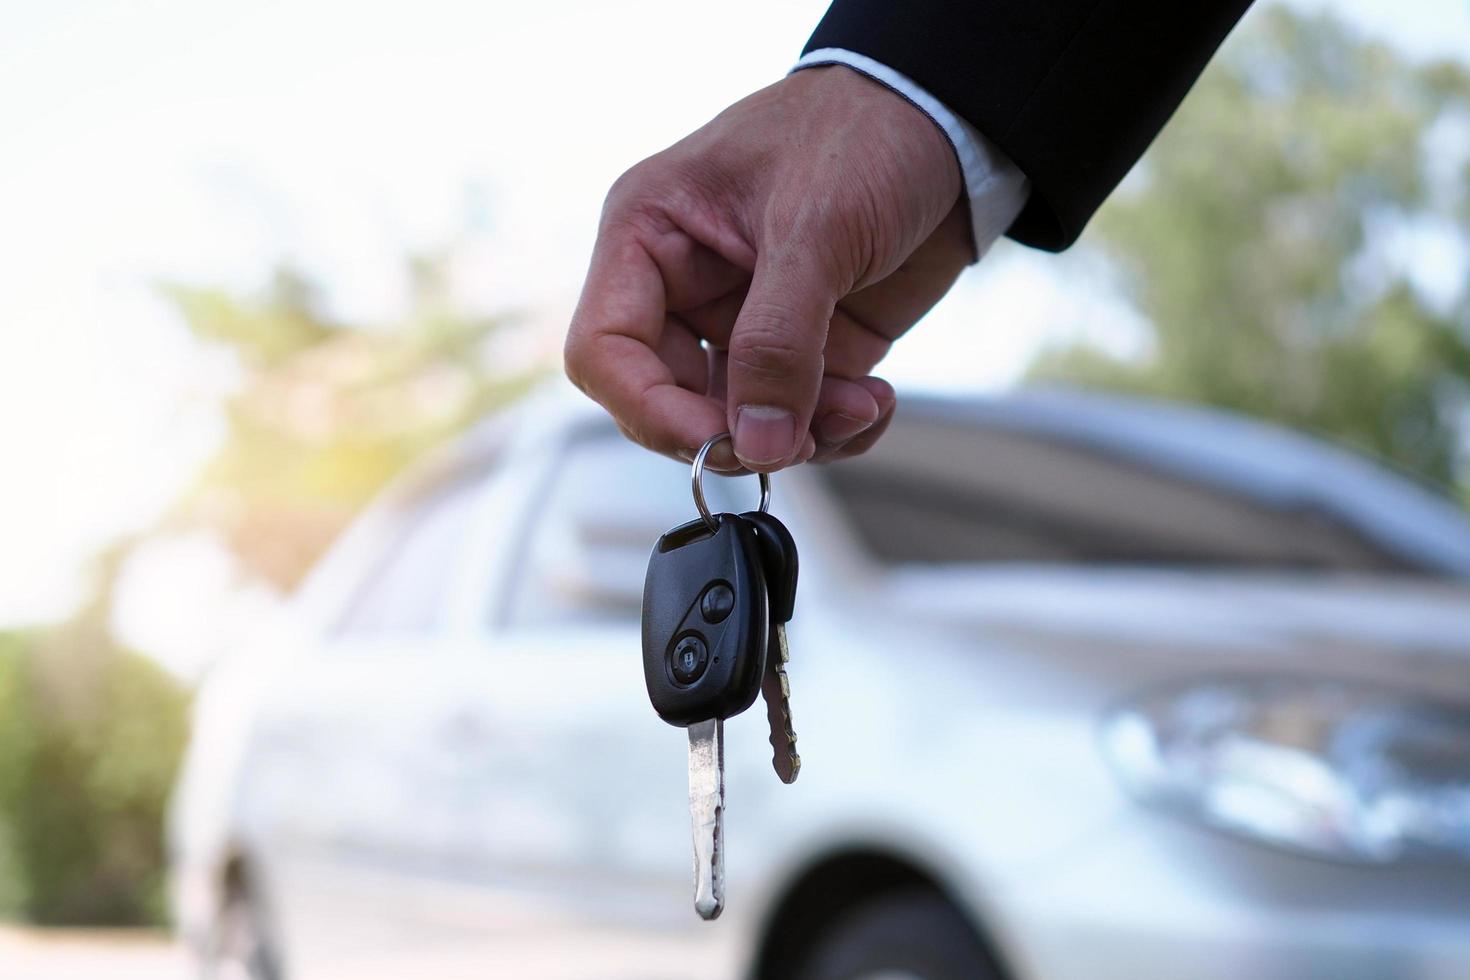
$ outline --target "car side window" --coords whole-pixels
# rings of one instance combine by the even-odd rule
[[[337,626],[336,635],[355,638],[389,634],[421,634],[433,632],[443,626],[444,602],[476,504],[481,500],[485,471],[476,469],[403,505],[389,543],[362,581]]]
[[[634,445],[613,430],[598,428],[573,439],[557,464],[540,506],[536,508],[503,605],[498,611],[508,629],[532,629],[579,625],[637,623],[641,608],[641,592],[649,551],[659,534],[694,514],[686,467]]]

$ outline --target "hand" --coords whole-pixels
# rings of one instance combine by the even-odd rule
[[[607,198],[586,282],[567,338],[565,360],[569,378],[610,412],[626,435],[650,449],[688,461],[707,438],[728,428],[735,438],[713,450],[709,463],[716,469],[770,472],[807,459],[825,460],[863,452],[883,434],[896,404],[892,386],[869,374],[896,339],[944,295],[973,255],[957,159],[940,129],[906,100],[855,72],[836,66],[803,70],[739,102],[684,140],[635,166],[616,182]]]

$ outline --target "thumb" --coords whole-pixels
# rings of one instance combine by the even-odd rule
[[[736,457],[747,469],[769,473],[792,462],[803,447],[822,383],[826,335],[837,297],[828,274],[809,261],[769,258],[767,251],[759,257],[749,290],[734,325],[728,347],[727,412]]]

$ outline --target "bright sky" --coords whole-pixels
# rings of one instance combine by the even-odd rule
[[[438,246],[470,224],[475,235],[473,299],[489,309],[528,309],[551,335],[561,331],[580,282],[603,193],[620,170],[700,125],[716,110],[783,74],[826,5],[822,0],[750,0],[737,6],[660,0],[638,2],[434,0],[393,4],[335,0],[53,0],[44,4],[0,0],[0,540],[0,625],[63,615],[75,599],[83,560],[117,533],[148,522],[177,492],[220,435],[213,399],[230,384],[230,365],[195,348],[151,289],[161,279],[255,287],[281,258],[306,268],[326,285],[335,311],[357,320],[385,320],[403,300],[402,258],[406,250]],[[1073,268],[1061,281],[1055,261],[1004,247],[960,286],[886,365],[887,376],[908,385],[975,388],[1010,382],[1040,344],[1077,332],[1127,344],[1136,328],[1095,274]],[[1470,53],[1470,6],[1462,0],[1303,0],[1303,5],[1338,7],[1418,54]]]

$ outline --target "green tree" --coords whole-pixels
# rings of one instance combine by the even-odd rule
[[[69,622],[44,632],[0,634],[0,844],[0,910],[44,924],[140,924],[161,922],[165,913],[163,818],[187,731],[187,695],[154,661],[118,647],[106,627],[112,587],[125,548],[114,548],[101,559],[94,598]]]
[[[446,284],[447,259],[412,262],[412,305],[400,322],[368,326],[339,323],[325,314],[312,286],[292,271],[281,271],[263,297],[242,297],[220,289],[175,285],[164,287],[189,329],[205,343],[224,345],[243,369],[242,383],[226,404],[227,437],[170,519],[170,524],[219,530],[247,571],[288,591],[354,514],[390,479],[426,450],[444,441],[490,411],[523,393],[541,374],[538,369],[507,363],[494,352],[505,318],[466,315],[455,309]]]
[[[540,370],[499,358],[495,342],[504,320],[464,315],[454,307],[446,283],[447,258],[412,263],[413,303],[401,322],[369,326],[342,324],[324,314],[311,286],[292,272],[280,272],[262,296],[242,297],[221,289],[173,285],[164,288],[189,328],[203,343],[225,347],[239,364],[241,378],[224,405],[228,428],[219,448],[155,534],[200,527],[216,530],[230,546],[247,574],[290,590],[341,528],[381,486],[424,452],[525,390]],[[187,694],[150,659],[120,647],[108,628],[118,570],[145,534],[110,548],[100,559],[94,596],[70,621],[48,630],[0,635],[0,912],[54,924],[141,924],[163,920],[163,824],[166,802],[187,734]]]
[[[1125,187],[1098,214],[1091,237],[1118,270],[1124,291],[1150,323],[1151,335],[1143,358],[1122,358],[1087,345],[1046,351],[1032,367],[1032,376],[1216,405],[1272,419],[1347,442],[1442,485],[1466,480],[1458,425],[1470,391],[1470,296],[1463,287],[1448,303],[1427,297],[1389,245],[1426,228],[1470,239],[1470,211],[1464,189],[1470,169],[1445,175],[1446,159],[1436,133],[1470,130],[1470,77],[1460,64],[1411,65],[1382,45],[1366,42],[1329,16],[1305,17],[1278,6],[1260,11],[1227,45]]]

